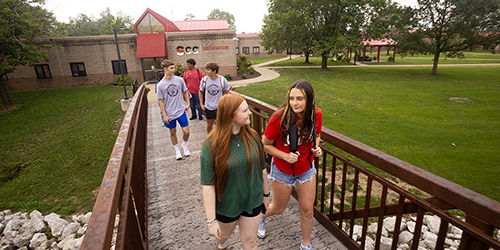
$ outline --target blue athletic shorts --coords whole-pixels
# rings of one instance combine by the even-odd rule
[[[303,174],[294,176],[293,175],[289,175],[279,170],[274,163],[274,156],[271,162],[271,171],[269,175],[268,173],[268,178],[272,181],[277,181],[285,184],[286,186],[291,187],[296,187],[296,183],[302,184],[306,182],[311,181],[314,174],[316,174],[316,169],[313,162],[311,168]]]
[[[173,120],[168,124],[164,122],[163,123],[167,128],[172,129],[176,128],[176,122],[179,122],[180,126],[183,127],[183,128],[188,126],[189,124],[186,113],[185,112],[178,118]],[[163,118],[162,116],[162,120],[163,122]]]

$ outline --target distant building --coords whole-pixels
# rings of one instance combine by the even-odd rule
[[[219,74],[224,74],[237,75],[236,59],[238,54],[245,54],[253,57],[286,56],[286,52],[278,52],[274,51],[269,56],[260,44],[261,40],[257,34],[235,34],[235,30],[228,30],[227,20],[205,20],[171,21],[148,8],[137,21],[134,25],[134,34],[118,35],[119,48],[125,75],[142,82],[147,81],[156,82],[162,70],[160,64],[162,60],[167,59],[186,65],[186,60],[192,58],[196,60],[198,68],[204,70],[204,65],[210,61],[217,61],[220,66]],[[106,85],[114,82],[115,75],[120,74],[116,44],[114,35],[98,36],[62,37],[42,39],[39,44],[53,44],[55,48],[46,49],[49,55],[49,62],[40,62],[34,66],[19,66],[15,72],[8,74],[5,84],[8,91],[59,88],[85,86]]]

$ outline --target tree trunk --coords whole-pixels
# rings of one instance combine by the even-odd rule
[[[309,62],[309,51],[306,51],[305,54],[305,62],[304,63],[308,64]]]
[[[327,53],[323,53],[321,54],[322,60],[322,64],[321,68],[322,70],[326,70],[328,69],[327,66],[327,62],[328,58],[326,54]]]
[[[10,108],[13,105],[11,100],[5,87],[4,82],[0,80],[0,96],[3,103],[3,108],[6,109]]]
[[[440,52],[437,52],[434,56],[433,66],[431,74],[434,75],[438,74],[437,73],[437,69],[439,60]]]

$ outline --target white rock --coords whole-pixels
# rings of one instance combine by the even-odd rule
[[[372,223],[368,226],[367,232],[370,233],[376,234],[377,233],[378,223],[376,222]]]
[[[445,238],[445,245],[452,247],[459,247],[459,244],[458,244],[454,241],[448,238]]]
[[[67,244],[63,249],[64,250],[79,250],[83,241],[83,238],[85,237],[82,237],[74,239]]]
[[[435,215],[431,216],[432,215],[424,215],[423,222],[426,224],[430,231],[436,234],[440,233],[439,232],[440,225],[441,221],[440,217],[439,217]]]
[[[15,237],[14,241],[14,245],[15,245],[19,248],[26,246],[27,247],[30,243],[31,239],[33,238],[34,232],[35,231],[27,230],[22,233],[21,232]]]
[[[67,248],[67,244],[68,246],[76,237],[76,235],[74,234],[72,235],[70,235],[61,240],[57,245],[57,246],[59,249],[63,249]]]
[[[406,224],[407,226],[408,231],[412,233],[416,232],[415,231],[415,229],[416,223],[412,221],[410,222],[409,222]]]
[[[0,235],[2,233],[5,227],[5,225],[1,223],[0,224]]]
[[[29,218],[38,218],[43,220],[43,216],[42,213],[36,210],[34,210],[30,213]]]
[[[44,216],[32,216],[29,222],[33,227],[36,232],[45,232],[47,228],[47,224],[44,222],[43,217]]]
[[[87,229],[87,226],[89,225],[84,225],[84,226],[79,229],[78,228],[77,235],[78,236],[80,236],[85,234]]]
[[[0,221],[3,221],[5,217],[5,213],[4,212],[0,212]]]
[[[406,244],[410,243],[410,242],[413,238],[413,234],[410,232],[405,230],[400,233],[398,239],[398,244]]]
[[[77,232],[80,228],[80,223],[78,222],[72,222],[65,226],[63,230],[62,237],[64,238],[72,234],[76,234]]]
[[[88,212],[88,213],[84,215],[81,221],[83,224],[88,224],[90,219],[92,215],[92,212]]]
[[[45,216],[44,220],[49,226],[51,230],[53,236],[56,237],[56,238],[61,236],[63,231],[64,227],[70,223],[61,218],[60,217],[60,216],[54,213],[48,214],[50,215]]]
[[[15,237],[20,233],[17,231],[4,231],[4,234],[0,242],[0,245],[13,245],[14,243],[14,241]]]
[[[462,235],[463,231],[463,230],[455,226],[451,226],[450,231],[449,233],[454,234]]]
[[[393,232],[394,230],[395,225],[396,221],[396,217],[392,216],[394,217],[388,217],[383,220],[383,227],[387,229],[389,232]]]
[[[380,246],[380,250],[390,250],[392,245],[392,239],[387,237],[381,237]]]
[[[25,222],[26,221],[20,218],[14,218],[10,220],[9,221],[6,225],[4,231],[18,231]]]
[[[436,246],[436,242],[435,241],[431,241],[426,239],[424,241],[423,239],[423,244],[429,249],[434,250]]]
[[[359,239],[360,237],[361,239],[363,227],[359,225],[354,225],[353,230],[353,235],[357,235]]]
[[[34,249],[41,246],[45,246],[46,248],[46,244],[48,240],[46,235],[43,233],[36,233],[31,240],[29,246],[32,249]]]
[[[397,249],[402,250],[406,250],[410,249],[409,245],[405,243],[401,244],[399,244]]]

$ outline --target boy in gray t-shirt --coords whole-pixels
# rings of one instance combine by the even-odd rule
[[[205,65],[206,75],[200,82],[200,90],[198,95],[200,100],[201,108],[205,111],[207,120],[207,135],[211,131],[216,118],[217,110],[218,103],[220,98],[225,94],[229,93],[229,85],[226,79],[222,76],[218,75],[219,65],[215,62],[209,62]]]
[[[181,161],[182,155],[178,146],[178,142],[176,132],[177,121],[180,124],[183,132],[183,139],[182,148],[186,157],[190,155],[189,149],[187,147],[187,141],[189,137],[189,125],[186,114],[187,110],[189,110],[189,95],[183,79],[174,75],[175,71],[175,64],[169,60],[165,60],[160,64],[164,70],[165,76],[157,85],[157,97],[163,123],[170,131],[170,137],[176,153],[176,159]],[[187,101],[187,106],[184,105],[182,98]]]

